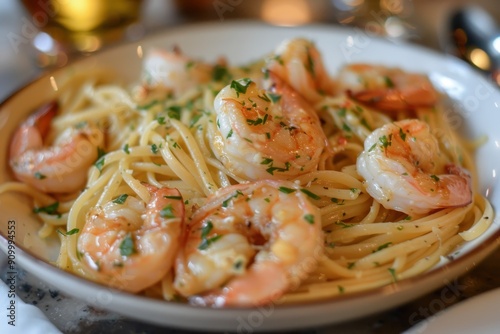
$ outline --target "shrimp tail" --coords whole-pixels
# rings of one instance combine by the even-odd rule
[[[435,103],[435,100],[429,101],[418,96],[405,96],[401,91],[394,89],[389,90],[379,89],[374,89],[357,92],[354,92],[350,90],[347,91],[348,96],[366,105],[391,113],[395,113],[399,111],[407,111],[411,112],[418,108],[432,107]]]
[[[10,157],[13,158],[17,157],[20,153],[24,152],[33,145],[32,137],[24,134],[35,134],[28,129],[35,127],[40,137],[35,141],[41,145],[42,145],[44,139],[47,135],[50,129],[52,120],[58,112],[59,108],[57,101],[52,101],[37,109],[18,129],[14,135],[10,147]]]
[[[405,100],[398,91],[392,90],[388,91],[383,89],[373,89],[371,90],[366,90],[357,92],[353,92],[351,89],[347,91],[348,96],[364,104],[387,111],[396,111],[401,110],[414,109],[404,101]]]
[[[28,122],[37,127],[41,133],[42,137],[45,137],[50,129],[50,125],[52,120],[58,112],[59,106],[57,101],[51,101],[41,107],[32,115],[28,118]]]
[[[454,164],[449,164],[445,166],[445,169],[448,174],[440,177],[440,178],[445,184],[450,194],[450,197],[446,204],[449,206],[449,203],[454,203],[454,206],[459,207],[468,205],[472,203],[473,197],[472,186],[472,182],[470,173],[465,169],[458,166]]]

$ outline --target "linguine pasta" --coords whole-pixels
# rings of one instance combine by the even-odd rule
[[[52,123],[49,142],[65,129],[87,123],[100,129],[105,139],[95,163],[89,168],[86,186],[78,192],[62,195],[46,194],[24,183],[14,182],[2,184],[0,192],[21,192],[33,198],[35,210],[43,224],[38,235],[42,238],[58,233],[62,244],[56,266],[94,280],[95,276],[82,268],[82,257],[77,245],[79,234],[83,229],[90,209],[131,195],[147,203],[151,196],[143,184],[178,189],[182,195],[187,219],[217,191],[228,186],[249,181],[227,168],[214,154],[214,147],[217,143],[217,119],[213,101],[220,90],[239,77],[260,78],[264,60],[246,66],[232,67],[222,63],[211,69],[212,76],[207,82],[195,84],[179,93],[159,85],[138,85],[131,87],[117,84],[114,76],[104,73],[83,74],[73,78],[59,88],[59,113]],[[382,286],[422,273],[436,265],[462,243],[478,237],[486,230],[492,220],[493,212],[490,203],[474,189],[472,203],[465,206],[444,208],[420,215],[410,215],[386,208],[367,193],[364,179],[357,172],[356,159],[364,149],[364,142],[373,130],[395,120],[413,117],[426,122],[438,140],[440,149],[450,162],[468,169],[475,179],[474,162],[469,149],[452,129],[445,116],[445,105],[441,102],[432,108],[420,107],[409,113],[402,112],[394,116],[359,102],[346,92],[340,91],[313,102],[329,147],[322,152],[317,169],[292,178],[292,182],[306,194],[309,201],[319,209],[324,239],[321,251],[316,252],[310,263],[314,268],[305,268],[303,277],[297,277],[286,293],[280,297],[280,302],[290,303],[322,299]],[[171,269],[158,283],[142,292],[146,295],[171,300],[180,299],[174,286],[175,272]],[[105,283],[120,289],[122,281]]]

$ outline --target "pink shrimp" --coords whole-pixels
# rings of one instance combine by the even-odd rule
[[[181,195],[177,189],[167,188],[157,188],[150,185],[146,185],[152,197],[145,207],[143,202],[132,196],[122,196],[120,201],[116,199],[107,203],[102,207],[95,207],[88,213],[84,227],[79,236],[77,248],[82,260],[82,269],[92,278],[104,284],[131,292],[138,292],[160,281],[172,267],[178,247],[184,218],[184,206]]]
[[[264,180],[253,183],[236,185],[222,189],[217,193],[202,207],[195,212],[189,224],[184,246],[180,250],[176,265],[174,287],[183,295],[190,298],[192,303],[219,307],[229,305],[250,306],[268,303],[278,298],[293,287],[294,283],[304,279],[310,271],[314,269],[323,249],[321,226],[321,217],[318,208],[311,204],[303,193],[291,182],[272,180]]]
[[[247,179],[256,180],[264,178],[272,178],[289,179],[308,172],[317,169],[321,154],[328,144],[322,129],[319,118],[314,109],[295,91],[276,75],[270,72],[270,79],[275,83],[269,92],[260,88],[257,83],[248,79],[237,80],[220,91],[215,100],[214,104],[217,115],[218,131],[214,140],[214,152],[223,165],[236,175]]]
[[[315,103],[322,99],[325,95],[333,95],[335,88],[334,82],[330,77],[323,63],[320,52],[312,42],[306,39],[299,38],[286,40],[279,45],[272,56],[267,63],[267,69],[277,75],[284,81],[305,98],[309,103]]]
[[[428,125],[420,120],[410,119],[384,125],[367,137],[364,143],[364,151],[358,156],[357,163],[358,173],[365,178],[368,193],[386,208],[403,212],[409,214],[424,214],[440,208],[466,206],[472,202],[472,192],[471,179],[467,170],[447,162],[440,152],[437,140],[431,133]]]
[[[143,66],[143,79],[145,87],[153,88],[159,85],[172,91],[175,96],[179,96],[186,92],[190,89],[200,84],[209,82],[212,77],[213,66],[203,62],[191,59],[185,56],[179,49],[175,48],[171,51],[163,49],[153,49],[149,51],[145,58]]]
[[[20,126],[14,134],[10,147],[10,165],[16,178],[44,192],[53,193],[70,193],[82,189],[86,181],[89,167],[96,161],[98,154],[98,146],[103,142],[103,135],[98,129],[87,123],[66,129],[55,141],[52,146],[45,146],[44,140],[50,130],[50,123],[57,113],[58,105],[55,101],[39,109],[24,122]]]
[[[339,84],[339,88],[346,91],[355,99],[363,103],[388,112],[410,111],[420,107],[432,107],[438,102],[438,94],[428,78],[422,74],[408,73],[400,69],[364,64],[350,64],[341,70],[338,77]]]

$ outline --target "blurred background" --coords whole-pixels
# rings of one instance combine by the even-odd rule
[[[489,48],[500,55],[500,37],[494,45],[494,38],[497,31],[496,20],[500,18],[500,8],[494,0],[346,0],[108,0],[87,0],[83,1],[53,0],[1,0],[0,6],[0,100],[37,76],[43,71],[55,67],[63,66],[69,61],[117,44],[135,40],[170,27],[202,21],[219,21],[226,23],[235,20],[248,19],[261,20],[275,25],[290,26],[317,23],[358,27],[368,32],[423,45],[442,52],[453,53],[470,61],[474,66],[488,74],[494,73],[495,62]],[[465,8],[469,11],[457,20],[452,19],[456,11]],[[469,6],[473,4],[485,12],[470,14]]]
[[[177,26],[196,22],[215,21],[224,24],[243,19],[258,20],[275,25],[292,26],[311,24],[356,27],[367,33],[424,46],[439,52],[452,54],[462,58],[472,66],[499,85],[500,51],[500,29],[496,26],[500,19],[500,7],[497,0],[271,0],[0,0],[0,101],[44,72],[62,66],[75,59],[88,56],[119,44],[138,40],[152,34]],[[114,333],[133,332],[164,333],[163,329],[132,322],[119,316],[91,308],[81,302],[67,298],[62,301],[64,306],[55,307],[50,299],[43,310],[55,324],[64,329],[67,324],[76,324],[84,332],[101,332]],[[383,314],[336,327],[339,332],[359,332],[363,329],[373,333],[400,332],[408,327],[408,315],[420,304],[416,303]],[[496,254],[478,268],[476,276],[467,276],[462,280],[469,280],[462,294],[466,297],[491,288],[498,279],[492,279],[490,275],[497,272],[500,253]],[[30,303],[42,305],[41,301],[49,290],[35,280],[27,285],[31,289],[20,289],[21,298]],[[420,303],[427,306],[433,294],[420,298]],[[325,330],[306,333],[326,333],[331,331]],[[181,333],[176,330],[168,333]]]

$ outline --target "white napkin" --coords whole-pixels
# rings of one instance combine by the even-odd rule
[[[11,291],[15,290],[10,288],[0,279],[0,333],[9,334],[36,334],[41,333],[45,334],[62,333],[51,323],[40,309],[33,305],[27,304]],[[9,279],[7,276],[7,284]]]

